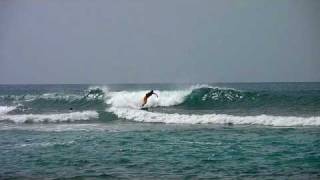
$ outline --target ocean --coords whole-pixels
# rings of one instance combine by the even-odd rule
[[[215,84],[128,84],[92,85],[0,85],[0,179],[165,179],[274,179],[320,179],[320,83],[217,83]],[[142,97],[152,88],[160,97],[151,96],[146,104],[147,110],[141,110]]]

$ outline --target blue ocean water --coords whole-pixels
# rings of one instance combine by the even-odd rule
[[[66,178],[111,179],[186,179],[213,178],[232,179],[236,178],[269,179],[320,179],[320,83],[230,83],[228,84],[131,84],[109,85],[0,85],[0,179],[32,179],[37,178],[62,179]],[[152,88],[160,97],[152,96],[146,105],[149,110],[141,110],[142,97]]]

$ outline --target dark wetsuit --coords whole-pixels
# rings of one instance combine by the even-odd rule
[[[147,103],[147,99],[154,94],[156,94],[152,91],[154,90],[152,90],[146,94],[143,100],[142,107]]]
[[[147,98],[151,96],[153,96],[151,95],[155,92],[151,91],[149,92],[145,95]]]

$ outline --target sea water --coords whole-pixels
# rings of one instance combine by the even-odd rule
[[[320,83],[235,83],[233,84],[131,84],[109,85],[0,85],[0,178],[29,179],[91,178],[96,179],[184,179],[215,178],[232,179],[236,178],[269,179],[320,179]],[[142,97],[152,88],[160,97],[151,96],[146,104],[147,110],[141,110]]]

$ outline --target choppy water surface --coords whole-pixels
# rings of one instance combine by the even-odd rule
[[[253,84],[168,85],[109,85],[105,86],[79,85],[0,85],[0,178],[82,178],[127,178],[131,179],[152,178],[253,178],[266,179],[271,178],[316,179],[320,178],[320,83],[257,83]],[[148,111],[140,110],[142,96],[150,89],[155,89],[160,98],[151,97],[147,105]]]

